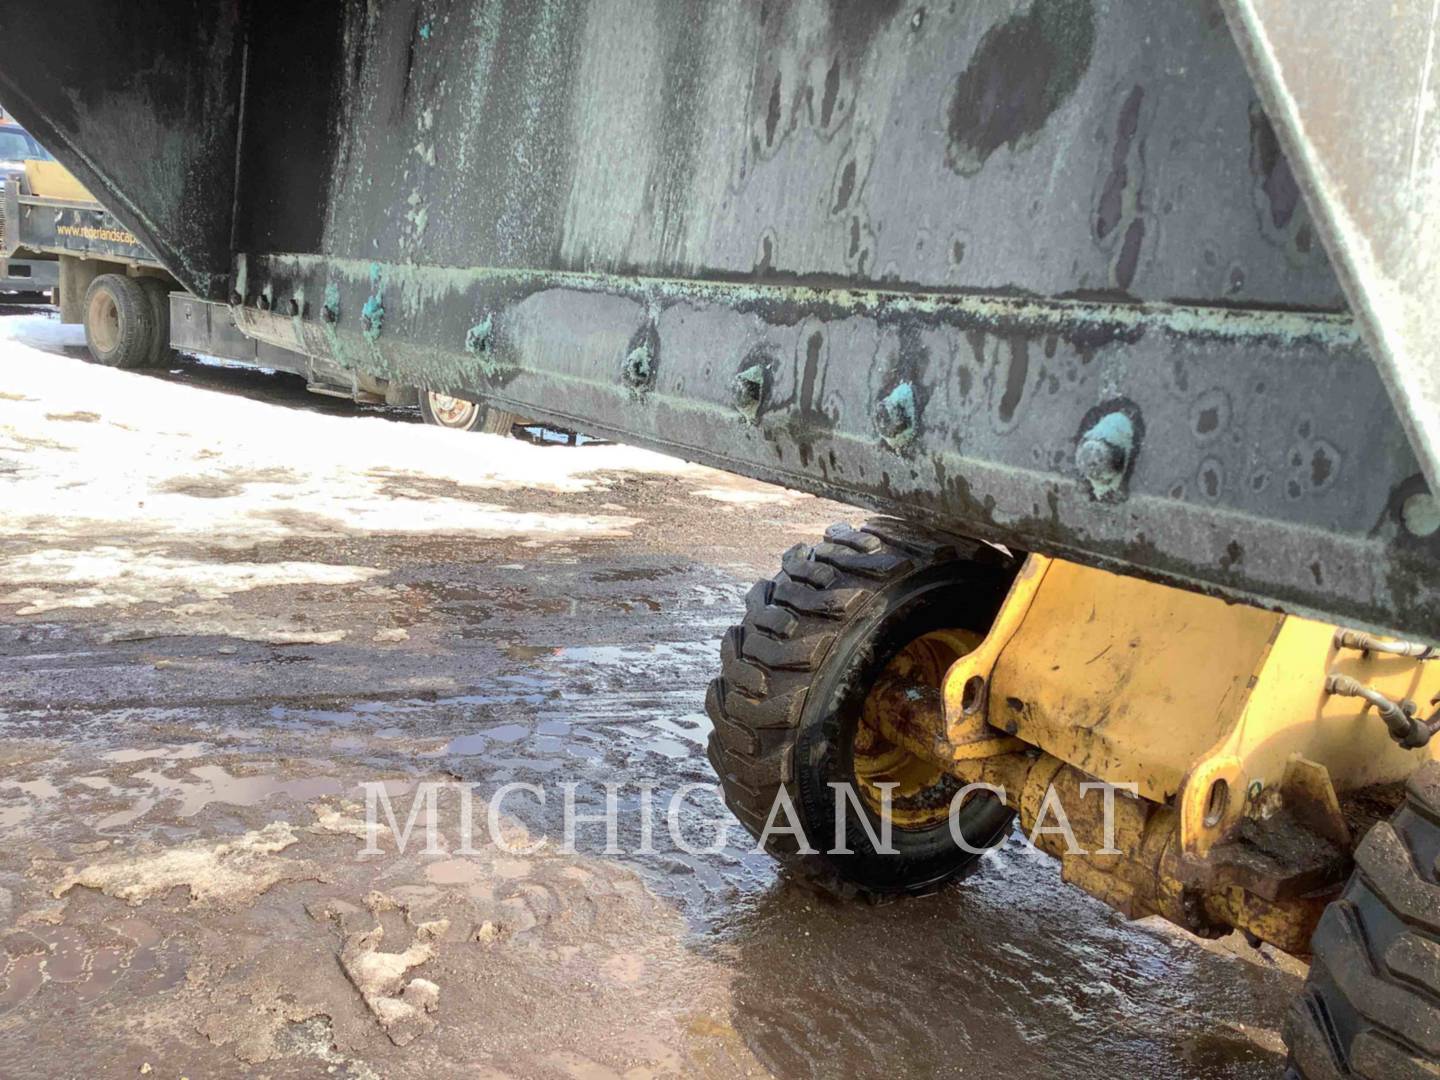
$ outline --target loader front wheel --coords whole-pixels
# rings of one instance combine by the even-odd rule
[[[954,828],[967,843],[960,846],[951,828],[951,805],[962,785],[939,767],[891,743],[873,722],[873,690],[883,676],[897,674],[938,689],[948,664],[981,640],[1000,608],[1019,564],[1015,559],[983,543],[926,531],[895,519],[878,519],[858,529],[833,525],[820,545],[799,545],[784,554],[781,573],[750,590],[743,622],[729,630],[722,641],[721,675],[710,683],[706,708],[713,723],[708,750],[730,809],[755,838],[766,834],[768,851],[785,859],[797,857],[867,892],[916,892],[957,876],[1008,833],[1013,814],[989,793],[975,795],[958,805]],[[892,853],[877,849],[870,833],[883,840],[880,812],[887,784],[891,796]],[[804,836],[782,830],[789,820],[783,801],[793,808]],[[836,830],[837,802],[843,806],[843,830]]]
[[[1407,787],[1406,801],[1391,820],[1374,826],[1356,850],[1356,870],[1342,895],[1327,908],[1312,940],[1313,963],[1302,995],[1290,1012],[1285,1031],[1292,1080],[1399,1080],[1440,1076],[1440,763],[1430,763],[1415,771]]]

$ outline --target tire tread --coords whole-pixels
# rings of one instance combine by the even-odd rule
[[[794,745],[811,683],[837,640],[840,627],[886,588],[923,564],[967,558],[986,546],[932,533],[896,519],[881,518],[857,528],[841,523],[826,529],[822,544],[797,544],[782,555],[780,573],[753,586],[746,595],[744,621],[726,632],[721,642],[721,671],[707,689],[706,709],[712,723],[706,754],[721,779],[726,804],[752,835],[760,836],[778,791],[783,787],[795,798]],[[786,855],[796,850],[793,836],[772,837],[771,854]]]
[[[1436,882],[1435,852],[1440,849],[1440,763],[1430,762],[1418,769],[1407,786],[1407,800],[1391,820],[1374,826],[1356,850],[1356,869],[1342,896],[1328,907],[1312,940],[1313,960],[1305,991],[1287,1019],[1285,1034],[1290,1053],[1289,1075],[1300,1080],[1402,1080],[1440,1077],[1440,883]]]

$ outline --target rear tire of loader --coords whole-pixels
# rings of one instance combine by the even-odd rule
[[[155,324],[154,310],[148,294],[137,280],[120,274],[101,274],[93,279],[86,291],[83,310],[86,344],[93,358],[102,365],[130,369],[144,366],[150,358]]]
[[[862,728],[868,692],[883,671],[959,628],[971,631],[969,648],[984,635],[1000,608],[1019,563],[980,542],[932,533],[893,519],[877,519],[857,530],[841,524],[830,528],[819,546],[798,545],[783,556],[781,573],[749,591],[745,620],[723,638],[721,675],[708,686],[707,710],[713,725],[707,749],[730,809],[753,836],[760,837],[783,788],[815,853],[802,859],[811,868],[872,893],[920,892],[961,874],[979,859],[953,842],[946,813],[960,782]],[[846,854],[835,851],[835,783],[854,785],[862,795],[877,775],[905,780],[895,792],[893,854],[877,852],[851,807],[847,807]],[[960,805],[956,824],[972,849],[989,848],[1008,835],[1013,815],[1002,803],[985,793]],[[801,847],[795,836],[771,835],[769,853],[789,861]],[[868,796],[860,799],[874,831],[881,836],[875,805]],[[948,661],[944,655],[930,669],[937,681]]]
[[[1365,1080],[1415,1080],[1440,1076],[1440,763],[1430,763],[1417,770],[1408,784],[1406,802],[1390,821],[1374,826],[1356,851],[1356,869],[1342,896],[1327,908],[1312,940],[1313,960],[1304,990],[1287,1019],[1285,1037],[1290,1053],[1289,1077],[1295,1080],[1361,1079]]]

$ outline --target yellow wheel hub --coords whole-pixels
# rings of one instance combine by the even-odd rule
[[[945,770],[890,741],[884,734],[881,721],[886,704],[883,696],[872,691],[865,699],[853,746],[853,770],[858,794],[871,810],[879,815],[883,802],[881,785],[894,784],[890,792],[892,822],[897,829],[924,830],[945,822],[956,785]],[[878,686],[893,679],[941,690],[948,667],[982,641],[982,635],[962,630],[940,630],[915,638],[890,661],[873,685]]]

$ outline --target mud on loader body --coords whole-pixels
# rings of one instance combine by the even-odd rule
[[[831,780],[853,781],[872,813],[891,790],[899,856],[875,856],[860,828],[831,868],[871,890],[922,889],[973,864],[950,839],[949,802],[969,781],[1005,788],[961,804],[954,829],[974,849],[1040,819],[1057,790],[1089,855],[1057,849],[1065,877],[1134,916],[1155,912],[1203,934],[1233,929],[1302,953],[1313,928],[1313,973],[1289,1029],[1295,1071],[1308,1077],[1433,1075],[1440,1066],[1440,851],[1428,644],[1440,629],[1440,26],[1431,0],[1347,0],[1322,12],[1303,0],[987,0],[961,4],[576,0],[350,0],[314,5],[69,2],[0,6],[0,98],[198,298],[225,305],[243,334],[351,372],[627,441],[896,516],[786,554],[781,574],[752,592],[710,692],[711,754],[736,814],[760,834],[777,791],[792,797],[808,826],[829,818]],[[1094,834],[1103,797],[1089,782],[1127,782],[1112,847]]]

